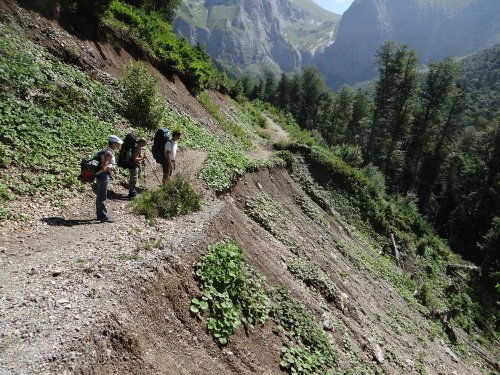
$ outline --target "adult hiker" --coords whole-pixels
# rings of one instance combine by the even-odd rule
[[[123,142],[120,138],[115,135],[110,135],[108,138],[108,147],[100,151],[100,169],[95,173],[97,186],[96,193],[96,211],[97,219],[103,222],[111,223],[113,222],[108,213],[106,206],[107,194],[111,173],[115,170],[116,166],[115,151],[118,150]]]
[[[166,141],[165,146],[165,157],[162,164],[163,170],[163,176],[162,183],[165,184],[169,181],[173,171],[176,167],[176,162],[177,144],[181,136],[181,132],[177,130],[172,132],[172,137]]]
[[[129,192],[128,197],[131,198],[135,197],[137,194],[136,187],[140,173],[140,163],[146,159],[146,155],[143,150],[147,143],[147,140],[144,138],[139,138],[135,147],[132,148],[131,153],[129,173]]]

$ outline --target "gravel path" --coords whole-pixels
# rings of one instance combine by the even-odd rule
[[[21,202],[16,203],[25,207],[24,211],[28,218],[25,222],[7,222],[0,231],[0,375],[13,374],[49,374],[58,369],[72,369],[71,362],[76,362],[81,353],[68,351],[68,348],[78,347],[78,343],[98,324],[120,314],[121,300],[128,294],[153,277],[154,271],[165,264],[182,262],[183,253],[196,249],[197,245],[203,238],[207,227],[226,204],[205,190],[202,211],[172,220],[158,220],[155,225],[149,225],[144,219],[133,214],[128,201],[121,198],[127,193],[124,188],[115,185],[111,187],[117,195],[109,201],[109,209],[116,223],[101,224],[93,220],[95,199],[91,191],[65,201],[65,207],[54,207],[47,203]],[[204,160],[204,154],[197,152],[186,152],[180,158],[184,173],[191,177]],[[151,172],[146,185],[154,185],[156,179]],[[199,181],[195,184],[200,189],[202,185]]]

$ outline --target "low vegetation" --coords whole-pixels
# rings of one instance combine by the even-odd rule
[[[200,318],[207,316],[207,328],[217,343],[221,345],[226,345],[229,338],[240,325],[252,326],[258,323],[263,324],[268,320],[271,303],[263,284],[265,279],[252,269],[245,265],[243,253],[234,241],[224,240],[209,247],[207,253],[202,256],[196,267],[196,275],[201,291],[201,296],[192,300],[190,311]]]
[[[61,62],[43,48],[23,38],[21,31],[12,26],[0,23],[0,101],[0,177],[3,182],[0,188],[2,201],[22,195],[43,196],[54,199],[80,186],[77,180],[79,163],[82,156],[93,153],[106,145],[107,134],[120,133],[116,124],[122,120],[120,113],[120,97],[100,82],[99,77],[92,79],[77,69]]]
[[[181,215],[185,215],[192,212],[197,211],[201,208],[201,197],[191,186],[188,180],[181,175],[177,174],[166,184],[161,186],[153,191],[146,191],[139,195],[133,202],[134,209],[138,214],[143,215],[148,219],[162,218],[169,219]]]
[[[336,365],[338,361],[338,356],[330,344],[330,340],[323,330],[316,321],[314,317],[305,306],[295,301],[291,296],[289,291],[283,288],[278,288],[275,294],[275,303],[272,311],[273,319],[284,334],[286,339],[282,353],[280,365],[291,374],[303,375],[324,374],[333,374]]]
[[[172,26],[163,13],[151,11],[146,7],[136,7],[123,1],[113,0],[110,4],[105,14],[104,21],[108,26],[126,31],[141,44],[145,47],[152,57],[157,58],[171,72],[178,74],[193,92],[198,92],[210,85],[215,85],[221,77],[214,67],[209,56],[201,46],[192,46],[184,39],[179,38],[172,32]]]

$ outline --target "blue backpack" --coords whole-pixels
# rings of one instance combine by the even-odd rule
[[[157,163],[161,164],[165,159],[165,148],[166,142],[170,140],[169,134],[169,130],[166,128],[161,128],[156,131],[152,147],[152,153],[153,157]]]

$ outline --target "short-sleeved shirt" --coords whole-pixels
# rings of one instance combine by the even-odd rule
[[[113,167],[117,166],[116,165],[115,152],[111,147],[108,147],[99,152],[101,153],[101,164],[104,160],[104,156],[105,154],[109,154],[111,156],[111,160],[109,161],[109,165]],[[110,172],[105,172],[101,173],[99,170],[96,174],[96,175],[108,173]]]
[[[116,165],[115,155],[115,151],[110,147],[108,147],[103,150],[103,154],[101,158],[105,156],[103,155],[107,153],[111,156],[111,159],[109,163],[110,164],[114,166]]]
[[[169,150],[171,153],[171,160],[176,160],[177,144],[177,143],[172,140],[170,140],[166,142],[165,147],[165,155]]]

